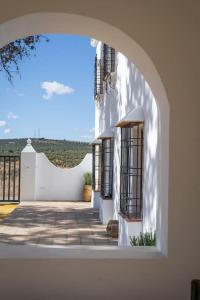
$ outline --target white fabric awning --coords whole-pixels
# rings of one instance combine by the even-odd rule
[[[101,144],[101,140],[99,139],[95,139],[89,144],[93,145],[97,145]]]
[[[114,135],[113,129],[111,128],[105,130],[96,138],[99,139],[112,138]]]
[[[131,111],[124,117],[120,120],[119,120],[115,126],[116,127],[122,127],[127,125],[132,122],[144,122],[144,112],[142,107],[140,106],[136,108]]]

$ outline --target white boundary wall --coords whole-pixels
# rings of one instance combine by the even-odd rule
[[[88,153],[79,165],[73,168],[64,168],[64,169],[57,167],[50,162],[44,153],[37,153],[33,148],[29,142],[22,152],[21,155],[21,200],[24,201],[30,200],[71,201],[75,201],[82,200],[82,193],[84,181],[83,174],[86,172],[92,172],[92,154]]]

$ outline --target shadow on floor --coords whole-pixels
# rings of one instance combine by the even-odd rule
[[[15,211],[0,223],[0,243],[18,245],[32,244],[53,245],[117,245],[117,240],[109,237],[106,233],[106,226],[101,224],[98,219],[98,210],[90,208],[90,203],[80,202],[48,202],[40,201],[34,202],[22,202]]]

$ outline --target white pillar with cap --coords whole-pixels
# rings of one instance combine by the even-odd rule
[[[31,143],[32,143],[31,139],[27,139],[27,144],[21,153],[21,178],[20,182],[21,192],[21,197],[20,197],[22,201],[31,201],[35,200],[36,194],[36,158],[37,154],[35,150],[32,146]]]

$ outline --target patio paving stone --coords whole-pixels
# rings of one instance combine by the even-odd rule
[[[55,245],[61,245],[65,246],[72,245],[117,245],[117,239],[113,239],[107,236],[106,231],[106,226],[101,224],[98,217],[98,210],[90,208],[90,203],[80,202],[36,201],[26,201],[28,202],[23,202],[15,209],[16,210],[0,223],[0,243],[3,244],[23,245],[28,244]]]

